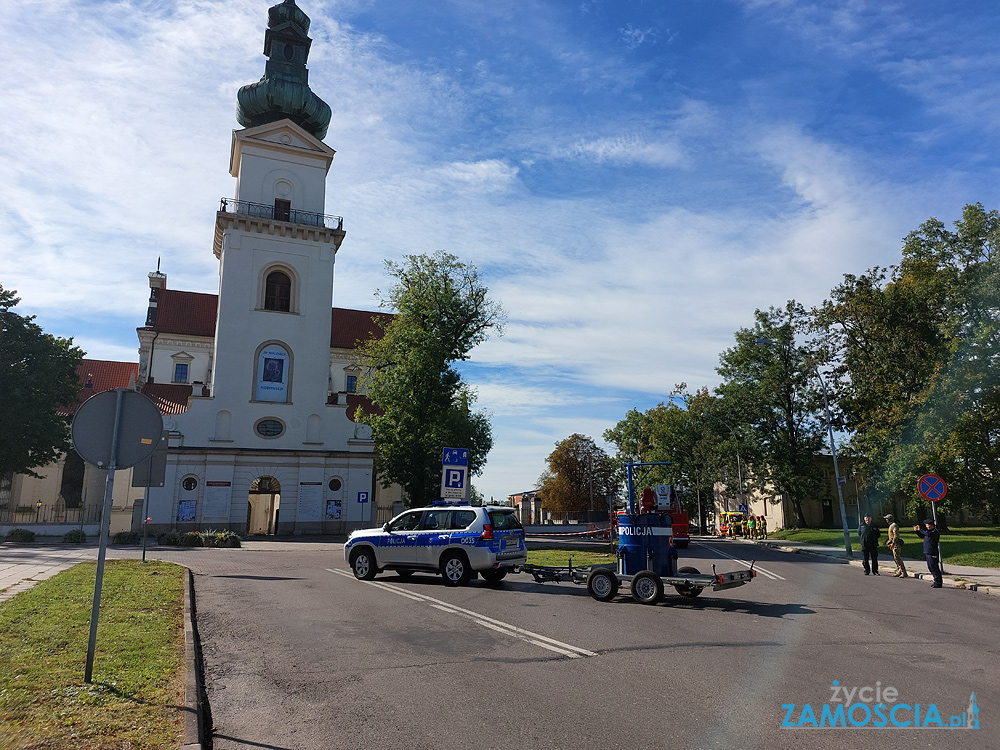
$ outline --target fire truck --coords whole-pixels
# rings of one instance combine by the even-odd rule
[[[668,513],[672,520],[672,533],[674,546],[682,549],[688,546],[690,539],[690,534],[688,512],[682,508],[679,495],[675,488],[671,485],[658,485],[654,488],[647,487],[643,489],[640,501],[640,513],[657,512]]]

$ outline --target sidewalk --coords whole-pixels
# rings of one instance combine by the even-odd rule
[[[944,571],[943,584],[988,593],[1000,594],[1000,569],[957,565],[951,564],[945,559],[942,566]],[[853,549],[854,557],[849,560],[844,548],[828,546],[811,543],[776,539],[752,540],[737,538],[736,541],[746,544],[753,544],[794,553],[835,559],[862,568],[861,549]],[[924,559],[903,558],[911,578],[930,580]],[[879,570],[890,576],[894,566],[891,555],[880,549],[879,560]]]

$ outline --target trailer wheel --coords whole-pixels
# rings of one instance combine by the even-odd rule
[[[619,581],[617,576],[613,570],[599,568],[592,571],[589,575],[587,581],[587,591],[595,600],[605,602],[612,600],[617,595],[619,588]]]
[[[656,575],[649,571],[643,571],[634,577],[631,583],[631,592],[634,599],[641,604],[654,605],[663,597],[663,584],[661,579]]]
[[[689,598],[694,598],[701,594],[704,589],[699,587],[678,585],[674,587],[679,595]],[[699,571],[693,567],[683,567],[678,570],[678,574],[690,573],[699,574]]]

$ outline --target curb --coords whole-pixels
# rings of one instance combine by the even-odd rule
[[[774,542],[753,540],[749,541],[741,540],[743,542],[791,553],[823,558],[835,562],[862,567],[862,563],[859,561],[819,551],[810,550],[795,546],[785,545]],[[957,589],[973,591],[988,594],[995,593],[990,585],[972,583],[954,578],[946,574],[942,576],[943,582]],[[929,573],[911,572],[908,577],[918,580],[931,577]]]
[[[202,678],[198,637],[194,619],[194,588],[193,573],[187,568],[187,584],[185,588],[184,603],[185,672],[184,732],[182,750],[202,750],[204,733],[205,713],[202,698]]]

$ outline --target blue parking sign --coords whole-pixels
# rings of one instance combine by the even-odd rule
[[[357,501],[359,503],[365,503],[369,502],[369,492],[365,491],[359,491]]]
[[[443,448],[442,464],[445,466],[468,466],[468,449],[448,448]]]

